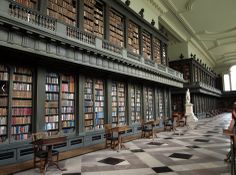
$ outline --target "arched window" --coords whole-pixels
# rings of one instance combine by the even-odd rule
[[[236,77],[235,79],[236,75],[236,65],[232,66],[229,70],[231,71],[227,74],[224,74],[224,91],[236,91]]]

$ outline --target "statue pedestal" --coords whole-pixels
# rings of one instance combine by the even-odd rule
[[[194,128],[198,120],[196,116],[194,115],[193,110],[193,104],[189,103],[188,103],[186,104],[185,105],[185,114],[187,122],[187,125],[192,129]]]

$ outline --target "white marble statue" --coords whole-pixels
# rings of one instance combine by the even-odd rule
[[[187,89],[186,94],[186,104],[190,104],[190,94],[189,89]]]

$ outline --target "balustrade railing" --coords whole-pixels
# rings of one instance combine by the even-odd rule
[[[88,44],[95,45],[95,40],[96,36],[93,35],[85,32],[80,31],[78,28],[70,26],[67,26],[67,35],[68,37],[78,39],[78,40]]]
[[[122,48],[107,41],[103,40],[102,44],[102,48],[109,51],[119,54],[122,54]]]
[[[9,5],[9,14],[14,17],[19,19],[44,28],[54,31],[56,30],[56,20],[47,16],[43,15],[38,12],[23,6],[13,1],[11,1]]]

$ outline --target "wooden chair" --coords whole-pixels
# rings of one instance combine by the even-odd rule
[[[47,149],[43,147],[44,146],[40,144],[39,140],[44,138],[47,137],[47,133],[43,132],[32,133],[33,149],[34,153],[33,162],[34,168],[36,168],[38,163],[40,163],[39,168],[40,168],[40,172],[43,172],[44,167],[45,169],[46,160],[47,162],[48,153]],[[58,163],[59,157],[59,152],[57,150],[53,150],[52,153],[53,156],[56,156],[57,159],[56,159]]]
[[[115,147],[117,143],[118,145],[118,132],[117,135],[114,134],[112,130],[112,124],[104,124],[105,132],[106,143],[105,141],[106,145],[106,148],[111,147],[113,150]]]
[[[141,124],[142,129],[141,138],[148,138],[146,137],[150,138],[153,134],[152,126],[149,124],[145,124],[144,119],[143,121],[142,119]]]

